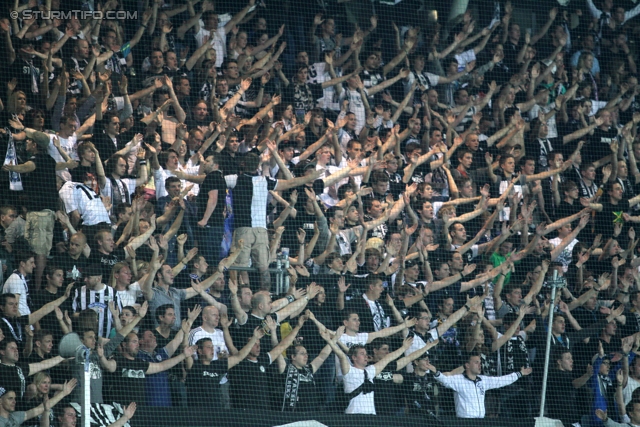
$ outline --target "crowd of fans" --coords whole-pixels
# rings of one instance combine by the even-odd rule
[[[640,87],[637,76],[638,6],[622,0],[542,2],[536,13],[539,29],[522,31],[518,21],[527,12],[512,2],[470,2],[468,10],[447,23],[419,2],[254,2],[238,5],[202,0],[171,1],[17,0],[0,10],[0,153],[5,154],[0,179],[0,426],[75,426],[88,387],[95,423],[124,427],[140,406],[395,415],[412,414],[436,421],[442,416],[524,418],[536,416],[543,388],[547,334],[552,334],[545,413],[569,426],[640,425],[640,258],[634,223],[640,222]],[[75,332],[88,353],[88,361],[58,355],[60,339]],[[115,12],[128,12],[132,19],[108,19]],[[107,406],[119,416],[103,416]],[[447,12],[449,1],[435,6]]]

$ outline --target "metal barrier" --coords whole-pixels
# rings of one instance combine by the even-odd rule
[[[277,295],[288,291],[290,284],[290,278],[287,270],[290,266],[288,255],[280,254],[276,261],[276,267],[270,268],[267,270],[276,275],[276,285],[273,293]],[[232,266],[227,269],[233,271],[258,272],[258,268],[252,267]]]

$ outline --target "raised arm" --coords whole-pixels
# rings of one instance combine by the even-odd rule
[[[31,326],[43,318],[43,317],[52,312],[69,298],[74,285],[73,283],[68,285],[66,289],[64,294],[59,298],[44,305],[40,309],[33,313],[29,314],[29,323]]]
[[[307,294],[293,302],[289,304],[285,307],[275,313],[276,318],[278,323],[288,318],[292,314],[303,310],[310,300],[314,298],[319,292],[319,288],[314,281],[308,286],[307,290]]]
[[[337,331],[333,337],[328,330],[320,331],[320,335],[327,343],[331,348],[338,358],[340,363],[340,368],[343,375],[347,375],[350,370],[351,365],[349,361],[348,357],[343,351],[337,343],[337,341],[344,333],[345,328],[342,326],[337,329]]]
[[[166,371],[166,370],[170,369],[186,359],[193,356],[198,346],[191,346],[185,347],[182,353],[176,356],[158,363],[150,363],[148,368],[146,372],[147,375],[155,374]]]
[[[297,324],[293,330],[276,346],[270,351],[268,353],[272,362],[275,360],[292,344],[297,335],[304,324],[306,317],[304,316],[300,316]]]
[[[385,328],[368,334],[367,344],[371,343],[374,339],[378,338],[382,338],[390,336],[402,331],[403,329],[407,329],[415,325],[416,322],[415,319],[405,319],[404,323],[400,324],[396,326]]]
[[[65,382],[63,386],[62,391],[58,392],[55,396],[51,398],[45,397],[44,402],[41,404],[27,411],[26,410],[24,421],[28,420],[40,415],[44,413],[45,409],[50,411],[52,407],[59,403],[62,399],[70,395],[76,386],[77,384],[77,379],[73,379]],[[49,419],[48,414],[45,418]]]
[[[414,340],[413,336],[405,339],[402,346],[398,349],[388,354],[375,364],[374,365],[376,371],[375,374],[379,374],[389,363],[401,356],[410,348]]]
[[[412,362],[420,357],[430,349],[437,345],[439,343],[439,339],[426,344],[424,347],[413,352],[408,355],[397,360],[396,365],[396,371],[399,371],[408,365]]]

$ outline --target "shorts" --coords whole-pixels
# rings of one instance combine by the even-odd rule
[[[45,210],[41,211],[27,212],[24,237],[30,245],[32,250],[38,255],[43,255],[48,256],[52,247],[53,233],[55,221],[55,213],[50,210]]]
[[[269,238],[267,229],[258,227],[254,228],[248,227],[242,227],[235,230],[233,240],[235,245],[238,240],[242,239],[244,242],[242,249],[234,264],[236,266],[248,266],[251,258],[252,266],[260,269],[264,269],[268,268],[269,250]]]

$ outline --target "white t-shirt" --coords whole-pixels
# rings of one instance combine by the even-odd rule
[[[142,296],[141,288],[139,282],[134,282],[127,287],[127,289],[120,291],[116,290],[116,299],[118,302],[120,311],[123,307],[130,306],[134,306],[136,301],[138,297]]]
[[[633,392],[638,388],[640,387],[640,381],[638,381],[629,376],[628,381],[626,386],[623,390],[623,397],[625,405],[626,405],[631,401]]]
[[[224,339],[223,331],[219,329],[215,329],[213,333],[208,332],[201,327],[196,328],[191,330],[189,334],[189,345],[191,346],[196,344],[200,339],[205,338],[210,338],[214,347],[214,351],[212,361],[217,360],[218,358],[218,353],[223,352],[229,352]],[[197,354],[194,354],[194,358],[197,359]]]
[[[368,379],[372,384],[376,374],[375,366],[371,365],[364,369],[359,369],[352,366],[349,371],[344,377],[344,393],[350,393],[364,383],[365,379],[365,370],[367,371]],[[364,394],[360,394],[352,399],[351,400],[345,412],[347,414],[369,414],[376,415],[374,400],[374,392]]]
[[[74,205],[81,217],[84,225],[91,226],[103,223],[111,224],[111,220],[101,198],[91,189],[82,184],[77,184],[73,190]]]
[[[18,308],[20,315],[27,315],[32,314],[28,306],[27,302],[29,294],[28,286],[26,280],[20,275],[16,273],[12,273],[6,281],[4,285],[2,293],[6,294],[9,293],[17,295],[20,295]]]
[[[467,64],[471,62],[476,60],[475,51],[472,49],[466,51],[459,54],[455,55],[455,57],[458,63],[458,72],[459,72],[463,71],[466,67]]]
[[[202,46],[206,37],[211,46],[216,50],[216,67],[219,68],[224,61],[226,54],[226,33],[223,25],[220,22],[218,29],[213,31],[206,30],[201,22],[200,26],[200,30],[195,36],[198,47]]]
[[[537,118],[541,110],[545,114],[551,111],[555,107],[555,103],[551,103],[553,104],[546,105],[542,107],[536,104],[532,108],[529,112],[529,116],[530,120]],[[548,129],[547,138],[554,138],[558,136],[556,121],[555,115],[552,115],[546,122]]]
[[[363,100],[358,90],[351,90],[346,86],[339,98],[339,105],[345,99],[349,101],[348,112],[350,113],[354,113],[356,117],[356,125],[355,132],[357,136],[360,132],[360,131],[364,126],[366,122],[366,112]],[[368,96],[368,92],[367,89],[364,89],[364,93]]]
[[[555,261],[559,262],[563,264],[563,272],[567,272],[570,264],[572,260],[572,252],[575,245],[579,243],[578,239],[573,239],[573,241],[569,243],[559,255]],[[555,238],[548,241],[555,247],[559,246],[562,240],[559,236]]]
[[[67,139],[57,135],[62,149],[70,156],[72,160],[79,160],[76,149],[77,143],[77,137],[75,133]],[[65,161],[53,143],[53,139],[56,135],[51,134],[48,149],[48,153],[58,164]],[[68,169],[64,169],[56,172],[58,176],[59,176],[66,181],[71,181],[71,175]]]
[[[416,351],[421,349],[426,346],[427,342],[424,341],[423,337],[415,333],[413,335],[414,339],[412,344],[410,348],[405,351],[405,357],[412,353]],[[428,342],[434,341],[438,339],[438,335],[437,328],[430,328],[426,333],[426,338]],[[413,372],[413,364],[411,363],[407,365],[407,372]]]
[[[168,177],[176,176],[170,170],[160,167],[160,169],[153,171],[155,183],[156,197],[158,199],[162,197],[167,196],[168,194],[165,188],[165,182]],[[177,168],[187,174],[193,175],[197,175],[199,170],[199,166],[184,168],[180,166]],[[199,184],[194,184],[189,194],[197,195],[199,191]],[[182,184],[182,188],[185,188],[186,186],[192,184],[185,180],[181,180]]]
[[[359,333],[354,336],[350,336],[345,333],[340,337],[339,341],[343,343],[346,347],[350,348],[355,345],[366,345],[368,341],[368,333]],[[340,360],[336,355],[336,379],[340,382],[343,377],[342,371],[340,365]]]
[[[72,212],[77,209],[77,207],[74,198],[74,189],[76,184],[70,181],[66,181],[62,186],[59,191],[59,196],[63,203],[65,208],[65,212],[68,214]]]

